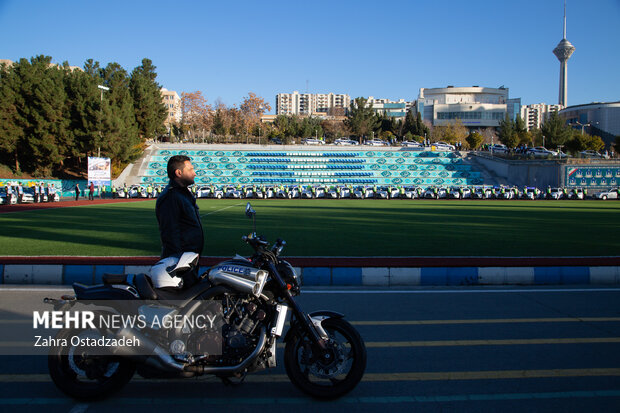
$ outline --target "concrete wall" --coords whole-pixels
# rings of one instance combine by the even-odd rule
[[[562,185],[563,169],[564,165],[558,162],[549,160],[539,161],[534,160],[520,161],[510,161],[496,157],[492,157],[488,154],[476,154],[478,162],[511,185],[516,185],[520,187],[527,186],[533,186],[542,189],[548,186],[554,187]]]

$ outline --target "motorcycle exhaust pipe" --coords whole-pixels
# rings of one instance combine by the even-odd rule
[[[193,365],[185,366],[184,371],[200,375],[205,374],[232,375],[245,369],[258,357],[264,349],[266,342],[266,329],[263,325],[260,332],[259,340],[255,349],[251,354],[240,363],[233,366],[215,367],[200,365]]]
[[[128,341],[139,342],[139,350],[131,346],[115,347],[112,354],[133,358],[153,368],[161,371],[177,373],[184,373],[185,364],[176,360],[164,349],[156,343],[142,334],[142,333],[136,330],[128,328],[123,328],[117,332],[115,338],[119,339],[124,338]]]
[[[167,351],[140,332],[129,328],[125,328],[119,331],[115,335],[117,339],[124,338],[127,340],[139,340],[141,351],[139,351],[130,346],[117,347],[111,352],[113,354],[132,358],[150,367],[160,371],[171,373],[183,377],[192,377],[196,375],[207,374],[213,374],[232,375],[248,367],[264,349],[266,342],[266,329],[263,325],[260,332],[259,340],[255,349],[249,356],[240,363],[234,366],[214,367],[199,365],[191,365],[175,360]]]

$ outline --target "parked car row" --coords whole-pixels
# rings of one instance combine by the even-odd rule
[[[434,146],[438,150],[453,151],[456,149],[455,145],[444,142],[434,142],[427,145],[414,141],[399,141],[392,143],[379,139],[363,140],[363,145],[368,146],[397,146],[417,148],[422,148]],[[348,138],[339,138],[334,141],[334,145],[341,146],[358,146],[360,145],[359,141]],[[301,140],[301,143],[305,145],[324,145],[326,144],[324,140],[316,138],[306,138]],[[281,143],[281,141],[275,142],[276,143]]]
[[[60,197],[55,188],[52,187],[48,188],[41,187],[41,191],[35,191],[34,187],[22,188],[21,194],[17,186],[12,186],[10,190],[5,186],[5,187],[0,188],[0,205],[8,205],[32,203],[55,202],[60,201]]]
[[[371,199],[527,199],[531,200],[540,199],[577,199],[582,200],[587,198],[598,199],[618,199],[620,192],[619,188],[598,192],[589,196],[587,190],[582,188],[548,188],[544,191],[538,188],[532,187],[519,188],[515,186],[487,186],[483,185],[469,186],[454,186],[450,187],[438,186],[421,187],[417,186],[379,186],[361,185],[357,186],[301,185],[289,186],[281,185],[263,186],[198,186],[194,192],[197,198],[211,198],[220,199],[227,198],[238,199],[247,198],[270,199]]]
[[[521,147],[513,149],[509,148],[505,145],[501,144],[493,144],[485,147],[486,150],[495,154],[509,154],[513,153],[519,155],[523,155],[536,158],[561,158],[559,159],[568,158],[567,154],[559,150],[551,150],[541,146],[528,148],[526,147]],[[585,150],[576,154],[575,157],[582,158],[609,159],[609,154],[607,153],[602,154],[592,150]]]

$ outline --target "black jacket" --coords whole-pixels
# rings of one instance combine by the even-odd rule
[[[160,236],[162,244],[162,250],[161,257],[179,256],[184,252],[195,252],[201,254],[204,246],[204,236],[198,208],[196,201],[188,189],[181,186],[175,181],[170,181],[170,183],[158,197],[156,203],[156,216],[159,224]]]

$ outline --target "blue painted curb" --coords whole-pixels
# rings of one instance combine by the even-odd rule
[[[620,266],[548,266],[546,267],[370,267],[298,267],[305,286],[435,286],[500,285],[567,285],[582,284],[613,285],[620,284]],[[51,265],[19,264],[0,264],[0,284],[31,284],[70,285],[77,282],[89,285],[101,283],[103,274],[108,273],[121,274],[125,273],[148,272],[148,265],[85,265],[79,264]],[[200,273],[208,270],[209,266],[201,266]]]

